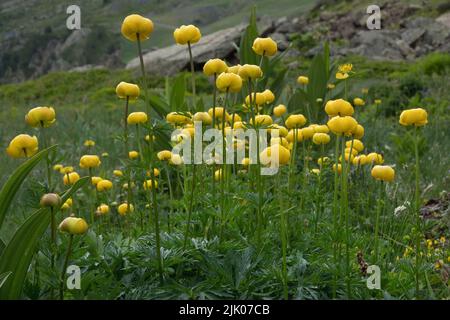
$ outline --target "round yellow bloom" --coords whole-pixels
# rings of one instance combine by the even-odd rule
[[[281,104],[277,105],[279,106],[274,107],[273,112],[273,113],[276,117],[280,117],[286,113],[287,111],[287,107],[285,105]]]
[[[272,124],[273,122],[272,118],[268,115],[256,115],[255,117],[255,121],[256,125],[261,126],[263,125],[268,126]],[[253,119],[250,119],[250,123],[254,126]]]
[[[148,121],[148,117],[146,113],[144,112],[132,112],[134,113],[130,113],[127,118],[127,123],[131,125],[144,123]]]
[[[330,119],[327,124],[331,131],[336,134],[339,135],[343,134],[348,135],[352,134],[356,128],[357,127],[357,123],[355,119],[354,118],[350,116],[346,116],[342,117],[341,116],[337,116]]]
[[[334,89],[335,88],[335,84],[332,83],[328,83],[330,84],[327,84],[327,88],[330,90]]]
[[[317,133],[329,133],[330,130],[329,129],[327,125],[311,125],[313,128],[316,134]]]
[[[300,129],[301,132],[304,140],[306,140],[310,139],[314,136],[315,132],[313,127],[307,126],[309,127],[307,127]]]
[[[106,179],[99,181],[96,186],[97,191],[102,192],[102,191],[106,191],[112,189],[113,185],[111,181]]]
[[[72,198],[68,198],[65,202],[61,207],[62,210],[66,210],[70,208],[72,206],[73,202]]]
[[[290,129],[292,130],[289,130],[287,137],[286,135],[286,140],[291,143],[294,142],[294,132],[297,131],[297,136],[296,138],[297,142],[301,142],[305,139],[303,139],[302,131],[300,130]]]
[[[84,219],[82,218],[71,217],[67,217],[60,223],[59,227],[58,227],[61,232],[65,232],[70,234],[73,235],[80,235],[86,233],[88,229],[88,225]]]
[[[36,136],[32,137],[26,134],[20,134],[11,140],[9,145],[6,150],[8,155],[13,158],[30,157],[37,153],[38,149],[38,140]]]
[[[311,172],[312,173],[318,175],[320,174],[320,169],[315,168],[310,170]]]
[[[353,149],[357,150],[358,152],[362,152],[364,149],[364,145],[361,141],[357,139],[353,139]],[[347,148],[351,148],[352,146],[352,141],[350,140],[348,141],[346,141],[346,146]]]
[[[216,82],[216,86],[220,91],[224,91],[233,92],[235,93],[240,91],[242,87],[242,78],[239,76],[233,73],[227,73],[223,72],[217,77]]]
[[[327,157],[320,157],[317,161],[318,165],[322,166],[328,164],[330,161],[331,160]]]
[[[148,39],[154,28],[153,23],[150,19],[141,16],[137,14],[131,14],[125,18],[122,24],[121,28],[121,32],[124,37],[131,41],[135,41],[140,40],[144,40]]]
[[[74,171],[74,168],[71,166],[66,166],[68,167],[63,167],[60,171],[61,174],[66,174],[70,173]]]
[[[361,139],[364,135],[364,127],[362,125],[358,124],[353,132],[353,137],[356,139]]]
[[[266,103],[266,95],[260,92],[255,92],[250,95],[247,95],[245,99],[245,103],[247,106],[254,105],[260,106]],[[251,98],[251,104],[250,101],[250,96]]]
[[[121,170],[117,170],[117,169],[113,171],[113,175],[117,177],[121,177],[123,176],[123,172]]]
[[[307,85],[309,82],[309,78],[306,76],[299,76],[297,79],[297,83],[301,85]]]
[[[241,165],[245,166],[243,167],[248,167],[251,163],[251,162],[250,158],[243,158],[241,162]]]
[[[95,186],[101,181],[103,180],[102,178],[97,176],[93,176],[91,179],[91,183]]]
[[[267,165],[271,164],[272,158],[272,154],[276,157],[278,157],[278,164],[280,165],[284,165],[289,163],[290,157],[290,153],[289,149],[288,149],[283,146],[279,144],[274,144],[269,147],[265,148],[260,154],[260,160],[262,164]]]
[[[218,75],[228,70],[228,68],[226,64],[223,60],[219,59],[209,59],[205,64],[203,68],[203,73],[208,76],[217,75]]]
[[[379,180],[387,182],[391,182],[394,180],[395,176],[395,172],[393,168],[389,166],[385,166],[377,165],[372,168],[371,173],[372,177],[376,179],[377,180]]]
[[[129,151],[128,155],[129,157],[129,159],[133,160],[138,158],[139,157],[139,153],[138,152],[133,150],[134,151]]]
[[[81,168],[92,168],[97,167],[102,163],[97,155],[85,155],[80,158],[80,162],[79,164]]]
[[[176,166],[184,164],[183,163],[183,158],[178,154],[172,154],[170,159],[169,160],[169,164],[174,165]]]
[[[246,127],[246,123],[242,121],[235,121],[233,125],[233,129],[240,129],[244,130],[248,127]]]
[[[172,158],[172,152],[168,150],[163,150],[159,152],[158,151],[157,156],[160,161],[164,161],[169,160]]]
[[[109,206],[105,204],[102,204],[96,208],[98,209],[96,210],[98,214],[103,215],[104,215],[108,214],[110,210]]]
[[[63,165],[61,164],[56,164],[53,166],[53,170],[56,171],[60,172],[59,171],[63,168]]]
[[[277,132],[280,137],[286,137],[288,134],[288,129],[286,127],[276,124],[272,124],[268,131],[272,135],[274,134],[271,132]]]
[[[198,112],[193,115],[193,121],[197,121],[202,122],[203,125],[210,125],[212,122],[212,118],[209,114],[208,112]]]
[[[367,156],[365,155],[360,155],[355,157],[354,158],[352,162],[354,165],[364,165],[368,163]]]
[[[176,28],[173,34],[176,43],[181,45],[197,43],[201,38],[201,34],[200,29],[193,25],[183,25],[178,28]]]
[[[326,103],[325,108],[325,112],[331,117],[338,116],[349,116],[353,115],[354,111],[354,109],[350,103],[349,102],[342,99],[339,99],[335,100],[330,100]]]
[[[79,174],[76,172],[70,172],[72,173],[65,174],[63,177],[63,181],[64,185],[72,185],[76,183],[80,178]]]
[[[227,68],[226,72],[228,73],[232,73],[237,74],[239,73],[239,70],[241,66],[240,64],[236,64],[238,65],[232,66]]]
[[[56,120],[56,115],[55,110],[51,107],[37,107],[30,110],[25,117],[25,119],[26,123],[32,127],[48,127],[52,125]]]
[[[89,139],[84,141],[84,146],[88,147],[92,147],[95,146],[95,141]]]
[[[274,40],[269,37],[265,38],[259,38],[259,37],[254,40],[252,48],[254,52],[258,55],[265,56],[272,56],[276,54],[277,52],[277,44]]]
[[[178,125],[183,124],[190,123],[191,121],[190,113],[182,114],[175,112],[171,112],[167,114],[166,119],[167,122],[170,123]]]
[[[260,67],[256,65],[244,64],[246,65],[241,66],[239,69],[238,73],[240,77],[244,80],[261,78],[263,75],[263,73]]]
[[[154,181],[154,183],[154,185],[152,179],[151,181],[151,179],[144,181],[143,186],[144,190],[151,190],[153,187],[153,184],[155,187],[157,190],[158,186],[158,182],[156,181]]]
[[[116,92],[117,96],[121,99],[124,99],[135,100],[139,97],[140,93],[140,89],[138,85],[130,83],[124,82],[123,81],[118,84],[116,88]]]
[[[337,165],[337,168],[336,165],[337,164],[333,164],[333,167],[332,168],[334,172],[336,172],[336,168],[338,169],[337,170],[338,174],[341,174],[342,172],[342,165],[340,164]]]
[[[349,77],[348,73],[343,73],[339,72],[337,73],[336,74],[336,79],[340,80],[344,80],[348,78]]]
[[[208,111],[208,114],[212,117],[213,117],[213,113],[215,113],[215,118],[221,120],[222,120],[223,116],[224,108],[222,107],[215,107],[215,111],[214,108],[210,108]],[[231,117],[229,113],[225,111],[225,121],[229,121]]]
[[[339,72],[346,73],[348,73],[352,71],[353,67],[353,65],[349,63],[345,63],[347,64],[339,65],[338,68]]]
[[[363,106],[365,105],[365,101],[363,99],[359,98],[354,98],[353,103],[356,106]]]
[[[428,116],[427,111],[421,108],[417,108],[413,109],[405,110],[401,113],[399,123],[404,126],[408,126],[412,125],[417,126],[423,126],[427,124],[428,122],[427,118]]]
[[[358,150],[357,150],[354,148],[346,147],[344,152],[346,153],[350,153],[355,156],[359,153]]]
[[[154,177],[158,177],[160,174],[160,170],[157,168],[153,168],[153,173]],[[151,177],[151,172],[149,169],[146,173],[147,178],[148,177]]]
[[[268,104],[272,103],[275,99],[275,95],[274,94],[271,90],[267,89],[263,91],[262,94],[263,95],[265,99],[265,103]]]
[[[298,128],[303,126],[306,122],[307,121],[305,117],[301,114],[293,114],[295,115],[291,115],[286,119],[285,123],[286,127],[290,129],[294,128]]]
[[[344,157],[341,155],[339,158],[339,162],[343,162],[343,157],[347,163],[348,162],[352,163],[354,159],[354,155],[349,153],[344,153]]]
[[[146,135],[144,139],[145,141],[150,142],[150,135]],[[153,142],[154,140],[155,142],[156,138],[153,134],[152,139]]]
[[[382,164],[384,163],[384,159],[382,155],[374,152],[373,153],[369,153],[366,157],[366,160],[368,164]]]
[[[215,171],[214,176],[216,181],[220,181],[222,178],[222,169],[219,169]]]
[[[329,143],[330,141],[330,136],[326,133],[314,133],[313,137],[312,139],[314,144],[320,145],[324,145]]]
[[[128,205],[128,203],[123,203],[118,206],[118,212],[121,216],[125,216],[126,214],[134,212],[134,206],[131,204]]]

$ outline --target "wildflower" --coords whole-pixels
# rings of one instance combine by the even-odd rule
[[[154,185],[157,190],[158,187],[158,182],[156,181],[155,180],[153,184],[153,182],[150,178],[149,180],[144,181],[143,186],[144,190],[151,190]]]
[[[105,152],[104,152],[100,155],[103,157],[109,157],[109,153]]]
[[[280,144],[276,144],[271,146],[264,149],[260,154],[260,159],[261,163],[267,165],[271,163],[272,157],[272,153],[274,153],[278,158],[278,164],[280,165],[284,165],[289,163],[290,157],[290,151],[286,148]]]
[[[427,116],[428,116],[426,110],[425,110],[421,108],[415,108],[417,109],[413,109],[405,110],[401,113],[399,123],[404,126],[408,126],[412,125],[419,126],[423,126],[428,123]]]
[[[242,65],[238,64],[234,66],[232,66],[227,68],[226,72],[229,73],[239,74],[238,73],[241,66]]]
[[[339,80],[344,80],[348,78],[349,77],[348,73],[344,73],[338,72],[336,74],[336,79]]]
[[[329,129],[327,125],[311,125],[311,126],[314,130],[315,133],[329,133],[330,130]]]
[[[309,82],[309,78],[305,76],[299,76],[297,79],[297,83],[301,85],[307,85]]]
[[[183,114],[175,112],[171,112],[166,115],[166,121],[169,123],[177,125],[186,124],[191,122],[191,115],[192,114],[188,113]]]
[[[337,166],[337,168],[336,166],[336,164],[333,164],[333,168],[332,166],[333,171],[336,171],[336,168],[338,169],[337,170],[340,175],[342,172],[342,165],[339,163]]]
[[[227,71],[228,68],[226,64],[223,60],[219,59],[209,59],[204,65],[203,69],[203,73],[207,76],[218,75],[222,73]]]
[[[148,121],[148,117],[146,113],[144,112],[132,112],[134,113],[130,113],[127,118],[127,123],[131,125],[136,124],[142,124]]]
[[[145,141],[150,142],[150,135],[146,135],[144,139]],[[152,136],[152,141],[155,141],[156,139],[156,138],[153,134]]]
[[[220,120],[221,121],[223,117],[224,108],[222,107],[215,107],[215,114],[215,118]],[[231,117],[229,113],[225,111],[225,120],[228,121],[232,118]],[[211,108],[208,110],[208,114],[212,117],[213,116],[214,110],[213,108]]]
[[[139,157],[139,153],[138,152],[133,150],[134,151],[129,151],[128,155],[129,157],[129,159],[133,160]]]
[[[364,127],[362,125],[358,124],[357,125],[354,131],[353,132],[353,137],[356,139],[361,139],[364,135]]]
[[[361,91],[362,94],[368,94],[369,93],[369,89],[367,88],[362,88]]]
[[[104,215],[108,214],[110,210],[109,206],[105,204],[102,204],[96,208],[98,209],[96,210],[99,215]]]
[[[89,139],[84,141],[84,146],[88,147],[92,147],[95,146],[95,141]]]
[[[122,186],[122,188],[127,190],[129,188],[129,184],[128,183],[124,183]],[[131,185],[131,189],[135,188],[135,186],[136,186],[134,182],[131,182],[130,187]]]
[[[303,141],[303,137],[302,132],[301,130],[297,130],[292,129],[290,130],[289,131],[287,137],[286,135],[286,140],[291,143],[294,142],[294,137],[295,139],[296,138],[296,141],[299,142]],[[296,137],[294,135],[294,133],[296,130]]]
[[[306,140],[310,139],[314,136],[315,132],[313,127],[308,126],[308,127],[303,128],[300,130],[302,134],[304,140]]]
[[[30,110],[25,117],[25,122],[32,127],[50,127],[56,120],[56,115],[55,110],[51,107],[37,107]]]
[[[101,192],[104,191],[110,190],[113,186],[112,182],[109,180],[106,179],[99,181],[96,186],[97,191]]]
[[[113,171],[113,175],[117,177],[121,177],[123,176],[123,172],[121,170],[117,170],[117,169]]]
[[[354,110],[352,106],[348,101],[342,99],[339,99],[335,100],[330,100],[326,103],[325,108],[325,112],[331,117],[338,116],[338,115],[342,117],[345,116],[352,116],[354,112]]]
[[[281,104],[277,105],[279,106],[274,107],[273,112],[273,113],[276,117],[280,117],[286,113],[287,111],[287,109],[285,105]]]
[[[53,170],[56,171],[60,172],[59,171],[63,168],[63,165],[61,164],[56,164],[53,166]]]
[[[316,168],[312,169],[309,171],[314,174],[319,175],[320,173],[320,169]]]
[[[6,150],[8,155],[13,158],[30,157],[37,153],[38,149],[38,140],[36,136],[32,137],[26,134],[20,134],[11,140],[9,145]]]
[[[250,95],[247,95],[245,99],[245,104],[248,106],[250,106],[250,96],[252,104],[254,104],[258,106],[264,105],[266,102],[266,97],[263,93],[259,92],[255,92]]]
[[[88,229],[88,225],[84,219],[82,218],[71,217],[67,217],[61,222],[59,226],[59,230],[62,232],[66,232],[72,235],[80,235],[86,233]]]
[[[257,55],[266,56],[272,56],[276,54],[277,52],[277,44],[274,40],[269,37],[265,38],[259,38],[259,37],[254,40],[253,44],[252,49]]]
[[[286,119],[285,123],[286,127],[290,129],[294,128],[298,128],[303,126],[306,122],[307,121],[305,117],[301,114],[293,114],[295,115],[291,115]]]
[[[288,135],[288,131],[286,127],[276,124],[272,124],[268,131],[272,135],[274,134],[271,132],[278,132],[278,135],[281,137],[286,137]]]
[[[346,144],[345,144],[347,148],[351,148],[351,147],[359,152],[363,151],[364,149],[364,145],[361,141],[357,139],[353,139],[353,144],[351,140],[350,141],[346,141]]]
[[[331,83],[328,83],[327,86],[328,89],[331,90],[335,88],[335,84]]]
[[[91,181],[92,185],[96,186],[99,182],[103,180],[102,178],[97,176],[93,176],[91,179]]]
[[[434,265],[434,266],[436,270],[440,270],[444,265],[444,263],[442,259],[441,259],[437,261],[436,261]]]
[[[66,174],[70,173],[74,171],[74,168],[72,166],[69,166],[61,168],[60,173],[62,174]]]
[[[219,75],[216,80],[216,85],[219,90],[222,91],[234,92],[235,93],[240,91],[242,87],[242,78],[239,76],[233,73],[226,73],[224,72]]]
[[[183,158],[178,154],[172,154],[169,160],[169,164],[174,165],[179,165],[183,164]]]
[[[250,119],[250,123],[253,125],[258,125],[258,126],[265,125],[271,125],[273,122],[272,118],[268,115],[256,115],[255,118],[255,124],[253,122],[253,119]]]
[[[395,172],[393,168],[389,166],[385,166],[377,165],[372,168],[371,173],[372,177],[373,177],[377,180],[379,180],[387,182],[391,182],[394,180],[395,176]]]
[[[61,201],[61,199],[59,195],[54,193],[49,193],[47,194],[46,194],[41,197],[40,204],[43,207],[56,207],[60,205]]]
[[[322,166],[328,164],[330,161],[331,160],[327,157],[320,157],[317,161],[318,165]]]
[[[354,118],[350,116],[346,116],[342,117],[341,116],[337,116],[330,119],[327,124],[331,131],[336,134],[339,135],[343,134],[348,135],[352,134],[356,128],[357,127],[357,123],[355,119]]]
[[[64,175],[63,180],[64,185],[72,185],[76,183],[80,178],[79,174],[76,172],[71,172]]]
[[[326,133],[314,133],[313,137],[312,139],[314,144],[319,145],[324,145],[329,143],[330,141],[330,136]]]
[[[348,73],[352,71],[353,67],[353,65],[348,63],[347,64],[339,65],[338,67],[338,71],[342,73]]]
[[[97,155],[85,155],[81,157],[80,162],[79,164],[81,168],[92,168],[97,167],[102,163]]]
[[[376,105],[380,105],[382,102],[382,100],[380,99],[375,99],[374,102]]]
[[[160,170],[157,168],[153,168],[153,173],[154,177],[158,177],[160,174]],[[151,177],[151,172],[149,169],[146,173],[147,178],[148,177]]]
[[[116,88],[116,92],[117,96],[121,99],[128,99],[131,101],[135,100],[139,97],[140,93],[140,89],[138,85],[130,83],[124,82],[123,81],[118,84]]]
[[[173,34],[175,42],[178,44],[183,45],[190,43],[191,44],[196,43],[200,40],[202,35],[201,34],[200,29],[193,25],[183,25],[178,28],[176,28]]]
[[[248,167],[251,163],[251,162],[250,158],[243,158],[241,162],[241,163],[244,167]]]
[[[272,103],[275,99],[275,95],[274,94],[271,90],[267,89],[263,91],[262,94],[265,98],[265,103],[268,104]]]
[[[263,73],[260,67],[256,65],[244,64],[246,65],[241,66],[239,69],[238,73],[240,77],[244,80],[261,78],[263,75]]]
[[[124,37],[131,41],[144,40],[148,39],[154,28],[153,23],[150,19],[141,16],[137,14],[133,14],[126,17],[123,22],[121,28],[121,32]]]
[[[365,101],[363,99],[359,98],[354,98],[353,103],[356,106],[363,106],[365,105]]]
[[[72,206],[73,202],[72,198],[68,198],[61,207],[62,210],[66,210],[70,208]]]
[[[222,178],[222,169],[219,169],[215,171],[214,176],[216,181],[220,181]]]
[[[373,153],[369,153],[367,156],[367,163],[373,164],[377,164],[379,165],[384,163],[384,160],[382,155],[374,152]]]
[[[210,125],[212,122],[212,118],[209,114],[208,112],[198,112],[193,115],[193,121],[198,121],[202,122],[202,124],[206,125]]]
[[[161,161],[165,161],[171,159],[172,155],[172,152],[168,150],[163,150],[157,153],[157,158]]]

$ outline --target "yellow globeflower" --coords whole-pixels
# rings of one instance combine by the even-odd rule
[[[80,235],[86,233],[88,229],[88,225],[84,219],[82,218],[71,217],[67,217],[60,223],[59,227],[58,227],[61,232],[65,232],[70,234],[73,235]]]
[[[286,127],[276,124],[274,124],[270,126],[269,130],[268,130],[271,135],[273,135],[272,131],[273,132],[277,132],[280,137],[286,137],[288,134],[288,129]]]
[[[151,190],[153,187],[153,184],[155,187],[157,190],[158,186],[158,182],[156,181],[154,181],[154,183],[154,185],[152,179],[151,181],[151,179],[144,181],[143,186],[144,190]]]
[[[148,121],[148,117],[146,113],[144,112],[134,112],[129,114],[127,119],[127,123],[131,125],[138,124],[142,124]]]
[[[150,19],[141,16],[137,14],[131,14],[125,18],[122,24],[121,28],[121,32],[124,37],[131,41],[135,41],[140,40],[144,40],[148,39],[154,28],[153,23]]]
[[[176,43],[181,45],[197,43],[201,38],[201,34],[200,29],[193,25],[183,25],[178,28],[176,28],[173,34]]]
[[[259,106],[265,104],[267,96],[264,94],[260,92],[255,92],[251,94],[251,103],[250,102],[250,95],[247,95],[245,99],[245,104],[248,106],[252,105],[250,104],[256,105]]]
[[[245,130],[247,129],[246,124],[246,122],[240,121],[235,121],[233,125],[233,129],[240,129]]]
[[[320,169],[315,168],[310,170],[311,172],[312,173],[318,175],[320,174]]]
[[[20,134],[11,140],[9,145],[6,150],[8,155],[13,158],[30,157],[37,153],[38,149],[38,140],[36,136],[32,137],[26,134]]]
[[[227,71],[228,68],[226,64],[223,60],[219,59],[209,59],[205,64],[203,68],[203,73],[208,76],[218,75],[222,73]]]
[[[212,118],[209,114],[208,112],[198,112],[193,115],[193,121],[197,121],[202,122],[203,125],[210,125],[212,122]]]
[[[271,90],[267,89],[263,91],[262,94],[265,98],[265,103],[268,104],[272,103],[275,99],[275,95],[274,94]]]
[[[268,126],[272,124],[273,122],[272,118],[268,115],[256,115],[255,118],[255,124],[259,126],[264,125]],[[250,119],[250,123],[254,126],[253,119]]]
[[[384,159],[382,155],[374,152],[373,153],[369,153],[366,157],[367,163],[370,164],[382,164],[384,163]]]
[[[236,64],[238,65],[232,66],[227,68],[226,72],[228,73],[232,73],[237,74],[239,73],[239,70],[241,66],[240,64]]]
[[[168,150],[163,150],[159,152],[158,151],[157,156],[160,161],[164,161],[169,160],[172,158],[172,152]]]
[[[375,99],[374,102],[375,105],[380,105],[382,102],[382,100],[380,99]]]
[[[212,117],[213,117],[213,112],[215,112],[215,118],[221,120],[222,120],[223,116],[224,108],[222,107],[215,107],[215,111],[213,108],[211,108],[208,110],[208,114]],[[225,111],[225,120],[228,121],[232,118],[231,117],[229,113]]]
[[[96,186],[98,192],[106,191],[112,189],[113,185],[111,181],[106,179],[99,181]]]
[[[349,116],[353,115],[354,111],[354,109],[351,104],[347,101],[342,99],[339,99],[335,100],[330,100],[326,103],[325,108],[325,112],[331,117],[338,116]]]
[[[123,203],[118,206],[118,212],[121,216],[125,216],[126,214],[134,212],[134,207],[132,204],[124,203]]]
[[[294,142],[294,129],[290,129],[292,130],[289,130],[287,137],[286,135],[286,140],[291,143]],[[300,130],[296,130],[297,132],[297,136],[296,138],[297,142],[301,142],[305,139],[303,139],[302,131]]]
[[[280,117],[286,113],[287,111],[287,109],[285,105],[281,104],[277,105],[279,106],[274,107],[273,112],[273,113],[276,117]]]
[[[297,83],[301,85],[307,85],[309,82],[309,78],[306,76],[299,76],[297,79]]]
[[[395,176],[395,172],[393,168],[389,166],[385,166],[377,165],[372,168],[371,173],[372,177],[376,179],[377,180],[379,180],[387,182],[391,182],[394,180]]]
[[[239,68],[238,75],[244,80],[255,79],[260,78],[264,75],[260,67],[256,65],[245,64]]]
[[[342,172],[342,165],[340,164],[337,165],[337,170],[338,174],[341,174]],[[335,165],[334,163],[332,168],[335,173],[336,171],[336,163]]]
[[[331,131],[336,134],[339,135],[343,134],[348,135],[352,134],[356,128],[357,127],[357,123],[355,119],[353,117],[349,116],[339,117],[341,116],[337,116],[330,119],[327,124]]]
[[[124,82],[123,81],[118,84],[116,88],[116,92],[117,96],[121,99],[128,99],[131,101],[135,100],[139,97],[140,93],[140,89],[138,85],[130,83]]]
[[[363,99],[359,98],[354,98],[353,103],[356,106],[363,106],[365,105],[365,101]]]
[[[344,152],[346,153],[350,153],[355,156],[359,153],[358,150],[357,150],[354,148],[346,147]]]
[[[185,113],[183,114],[175,112],[171,112],[166,115],[166,120],[167,122],[172,124],[179,125],[184,124],[191,123],[191,114],[189,113]]]
[[[59,171],[63,168],[63,165],[61,164],[56,164],[53,166],[53,170],[56,171],[60,172]]]
[[[138,152],[133,150],[134,151],[129,151],[128,155],[129,157],[129,159],[133,160],[138,158],[139,157],[139,153]]]
[[[123,176],[123,172],[120,170],[116,170],[118,169],[114,170],[113,171],[113,175],[117,177],[121,177]]]
[[[357,139],[353,139],[353,149],[357,150],[358,152],[362,152],[364,149],[364,145],[361,141]],[[346,146],[347,148],[351,148],[352,146],[352,141],[350,140],[348,141],[346,141]]]
[[[216,181],[220,181],[222,178],[222,169],[219,169],[215,171],[214,176],[214,177]]]
[[[102,163],[97,155],[85,155],[81,157],[80,162],[79,164],[81,168],[92,168],[97,167]]]
[[[330,136],[326,133],[314,133],[313,137],[312,139],[314,144],[320,145],[324,145],[329,143],[330,141]]]
[[[259,37],[254,40],[252,48],[254,52],[258,55],[265,56],[272,56],[276,54],[277,52],[277,44],[274,40],[269,37],[265,38],[259,38]]]
[[[412,125],[417,126],[423,126],[427,124],[428,122],[427,118],[428,116],[427,111],[421,108],[417,108],[413,109],[405,110],[401,113],[399,123],[404,126],[408,126]]]
[[[101,181],[103,180],[102,178],[97,176],[93,176],[91,179],[91,183],[95,186]]]
[[[242,78],[239,76],[233,73],[227,73],[223,72],[217,77],[216,81],[216,85],[219,90],[222,91],[234,92],[235,93],[240,91],[242,87]]]
[[[160,174],[160,170],[157,168],[153,168],[153,171],[154,177],[158,177]],[[146,173],[147,178],[148,177],[151,177],[151,172],[149,169]]]
[[[68,198],[65,202],[61,207],[62,210],[66,210],[70,208],[72,206],[73,202],[72,198]]]
[[[336,79],[339,80],[344,80],[348,78],[349,77],[348,73],[344,73],[338,72],[336,74]]]
[[[170,159],[169,160],[169,164],[174,165],[176,166],[184,164],[183,163],[183,158],[178,154],[172,154]]]
[[[330,130],[329,129],[327,125],[316,125],[314,126],[313,126],[315,133],[329,133]]]
[[[297,128],[301,127],[305,124],[307,120],[306,119],[302,114],[293,114],[295,115],[291,115],[286,119],[285,124],[288,129]]]
[[[278,161],[279,165],[284,165],[289,163],[290,157],[290,153],[289,149],[288,149],[283,146],[279,144],[275,144],[263,150],[260,154],[260,159],[261,163],[265,165],[269,165],[270,164],[272,159],[272,155],[275,155],[275,157],[278,157]]]
[[[84,141],[84,146],[88,147],[92,147],[95,146],[95,141],[89,139]]]
[[[70,173],[74,171],[74,168],[71,166],[66,166],[68,167],[64,167],[60,169],[60,173],[62,174],[66,174]]]
[[[352,162],[354,165],[364,165],[368,163],[367,156],[365,155],[360,155],[355,157],[354,158]]]
[[[356,139],[361,139],[364,135],[364,127],[362,125],[358,124],[355,129],[353,133],[353,137]]]
[[[37,107],[30,110],[25,117],[25,120],[27,124],[33,127],[48,127],[52,125],[56,120],[56,115],[55,110],[51,107]]]
[[[306,140],[310,139],[314,136],[315,132],[313,127],[309,126],[301,129],[300,130],[301,132],[304,140]]]
[[[96,208],[98,209],[96,210],[99,215],[104,215],[108,214],[110,210],[109,206],[105,204],[102,204]]]
[[[241,162],[241,166],[242,165],[247,168],[251,163],[251,162],[250,158],[243,158]]]
[[[64,185],[72,185],[76,183],[80,178],[79,174],[76,172],[70,172],[72,173],[65,174],[63,177],[63,181]]]
[[[320,157],[317,161],[318,165],[322,165],[321,166],[328,164],[330,161],[331,160],[327,157]]]

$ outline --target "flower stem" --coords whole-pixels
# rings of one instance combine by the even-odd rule
[[[189,41],[188,43],[188,47],[190,62],[191,75],[192,83],[193,104],[193,110],[195,110],[196,106],[196,85],[195,76],[194,63],[192,53],[191,43]]]
[[[71,252],[72,248],[73,240],[74,235],[71,234],[69,238],[69,241],[65,258],[63,268],[61,274],[60,293],[60,300],[63,300],[64,298],[64,287],[65,277],[69,259]]]
[[[187,243],[187,242],[189,235],[189,231],[191,222],[193,206],[195,194],[196,178],[196,166],[194,162],[193,166],[192,177],[192,182],[190,198],[188,213],[188,215],[186,229],[185,233],[183,246],[183,250],[185,250]]]
[[[338,172],[339,150],[340,140],[340,136],[336,136],[335,149],[335,162],[334,183],[333,206],[333,239],[332,243],[333,249],[333,258],[334,266],[337,267],[338,265],[337,246],[338,248],[338,207],[337,203],[338,199],[338,191],[339,185]],[[337,288],[337,280],[338,274],[335,273],[333,279],[333,298],[336,298]],[[338,269],[335,270],[338,271]]]
[[[414,148],[415,150],[415,204],[416,226],[416,241],[415,274],[415,288],[416,298],[419,298],[420,263],[421,263],[420,256],[420,250],[421,230],[420,205],[420,193],[419,186],[420,170],[419,163],[418,140],[419,139],[418,132],[418,128],[419,127],[415,126]]]

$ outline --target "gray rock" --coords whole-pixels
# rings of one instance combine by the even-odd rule
[[[277,44],[279,50],[282,51],[286,50],[288,48],[289,44],[285,35],[281,33],[277,32],[270,35],[270,36]]]
[[[406,29],[402,32],[401,37],[404,42],[409,46],[414,46],[415,42],[419,39],[425,34],[425,30],[421,28],[415,28],[411,29]]]
[[[447,27],[448,28],[450,28],[450,12],[448,12],[440,16],[436,19],[436,22],[440,23]]]

